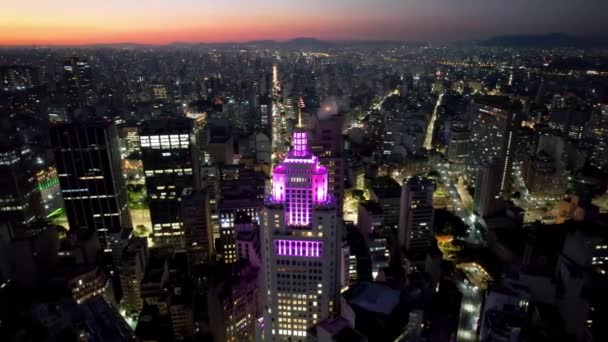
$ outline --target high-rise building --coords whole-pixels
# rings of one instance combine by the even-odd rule
[[[259,215],[264,203],[263,197],[265,178],[264,174],[242,166],[229,166],[221,169],[221,200],[218,206],[218,210],[220,225],[219,238],[217,247],[223,257],[225,262],[230,263],[236,261],[235,228],[236,221],[239,215],[245,215],[257,225],[259,222]]]
[[[397,229],[398,227],[400,210],[401,194],[402,188],[395,180],[389,177],[378,177],[371,183],[371,199],[379,204],[383,213],[383,224],[390,229]]]
[[[320,165],[317,157],[308,150],[308,133],[299,125],[293,135],[293,147],[283,162],[274,169],[272,177],[272,189],[262,212],[262,241],[263,287],[262,295],[264,299],[263,318],[263,335],[265,341],[305,341],[307,334],[307,329],[336,312],[339,289],[339,257],[341,245],[341,228],[338,222],[339,215],[335,200],[330,193],[328,168]]]
[[[400,246],[404,247],[410,256],[419,259],[424,259],[429,249],[433,231],[434,216],[433,201],[433,194],[435,189],[435,185],[433,181],[429,179],[420,177],[415,177],[410,179],[403,185],[401,197],[401,204],[399,222],[398,237]]]
[[[209,258],[213,252],[212,228],[211,223],[211,214],[208,194],[205,190],[198,191],[194,191],[190,188],[185,188],[182,194],[181,207],[181,217],[183,225],[185,246],[190,256],[191,262],[200,263]]]
[[[455,164],[465,164],[469,156],[470,150],[470,143],[471,133],[464,125],[460,124],[453,124],[450,131],[449,139],[447,149],[447,156],[448,162]]]
[[[33,157],[30,147],[12,144],[0,146],[0,221],[5,222],[10,222],[14,224],[25,224],[33,222],[37,219],[45,217],[40,192],[37,186]]]
[[[261,311],[260,302],[260,291],[257,280],[260,269],[252,266],[245,261],[241,261],[216,269],[210,277],[207,302],[208,306],[210,330],[217,341],[238,342],[251,342],[256,341],[255,331],[257,319]]]
[[[478,170],[474,195],[473,208],[476,214],[482,217],[486,217],[491,216],[497,213],[499,205],[499,193],[500,171],[499,163],[496,161],[489,161],[483,163]]]
[[[152,228],[152,237],[158,246],[172,246],[180,249],[185,247],[185,239],[182,220],[180,213],[180,204],[183,188],[192,188],[196,190],[200,187],[198,175],[199,164],[197,134],[193,119],[182,117],[166,117],[158,119],[147,121],[140,127],[140,133],[141,151],[149,203]]]
[[[337,205],[340,210],[339,215],[342,215],[342,210],[344,191],[345,163],[344,152],[344,147],[342,135],[342,128],[344,119],[340,114],[327,119],[318,121],[315,129],[314,140],[311,144],[310,150],[319,157],[319,162],[328,169],[329,177],[329,189],[336,201]]]
[[[28,66],[0,66],[0,84],[2,88],[0,90],[8,91],[11,90],[19,90],[35,86],[38,82],[38,73],[36,69]]]
[[[118,134],[116,125],[108,121],[88,121],[63,124],[57,124],[51,127],[51,144],[54,150],[57,170],[66,212],[70,229],[83,230],[96,230],[102,250],[109,252],[112,248],[113,241],[119,237],[123,228],[131,228],[132,224],[128,207],[126,185],[122,174]]]
[[[139,131],[137,127],[123,127],[120,132],[124,150],[124,155],[129,157],[135,154],[139,154],[140,150],[140,142]]]
[[[59,181],[56,168],[54,166],[50,166],[37,171],[36,176],[38,189],[39,189],[44,207],[45,213],[48,215],[52,215],[61,211],[63,207],[63,203]]]
[[[144,277],[149,257],[147,238],[133,238],[129,242],[124,251],[120,262],[119,271],[121,286],[123,294],[123,299],[122,306],[129,312],[135,312],[139,313],[143,307],[143,301],[141,295],[141,283]]]
[[[92,105],[94,100],[94,92],[92,86],[92,73],[90,64],[87,60],[76,56],[71,57],[73,58],[66,59],[64,63],[63,74],[66,97],[66,107],[69,113],[73,113],[76,109]]]
[[[260,257],[260,252],[259,229],[257,223],[252,222],[251,218],[244,214],[240,214],[235,221],[235,234],[236,254],[237,260],[247,260],[250,265],[258,268],[261,266]]]
[[[271,98],[267,95],[260,96],[259,107],[259,126],[262,131],[268,134],[271,133],[272,128],[272,106],[273,106]]]
[[[527,189],[532,196],[538,199],[559,199],[565,194],[565,180],[562,173],[557,169],[555,160],[547,153],[543,149],[540,152],[524,161],[523,174],[523,179]]]
[[[497,159],[501,170],[499,181],[499,193],[504,194],[510,193],[512,181],[512,168],[516,142],[519,105],[505,97],[495,96],[476,97],[468,107],[468,117],[470,121],[472,150],[470,160],[469,169],[474,177],[479,166],[488,161]]]

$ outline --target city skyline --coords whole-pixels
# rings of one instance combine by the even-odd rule
[[[0,14],[0,341],[89,342],[337,342],[608,341],[608,178],[608,39],[601,16],[608,11],[608,0],[502,0],[345,0],[277,1],[109,0],[92,2],[24,0],[3,5]]]
[[[61,0],[50,5],[39,0],[26,0],[6,5],[0,16],[0,46],[23,45],[73,45],[131,43],[162,45],[177,42],[197,43],[240,42],[266,39],[287,40],[299,37],[311,37],[327,40],[355,40],[446,41],[472,40],[507,34],[544,34],[560,32],[576,35],[595,36],[603,35],[602,15],[608,8],[604,1],[590,0],[582,7],[566,0],[550,1],[544,0],[531,3],[527,1],[451,1],[441,0],[423,1],[417,0],[407,1],[383,0],[376,2],[338,0],[329,2],[316,1],[303,3],[290,0],[278,3],[266,0],[252,6],[241,0],[228,3],[200,3],[190,0],[180,0],[171,3],[159,1],[148,2],[143,6],[134,1],[106,1],[94,4]]]

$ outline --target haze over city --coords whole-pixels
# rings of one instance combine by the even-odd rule
[[[360,0],[310,1],[277,1],[265,0],[253,2],[244,0],[228,1],[204,1],[188,0],[160,1],[110,0],[106,1],[42,0],[6,1],[0,13],[0,45],[75,45],[109,43],[122,43],[165,44],[175,42],[239,42],[263,39],[285,40],[300,37],[311,37],[328,40],[375,40],[430,41],[440,42],[486,38],[494,35],[564,33],[576,35],[599,35],[605,33],[603,18],[608,8],[607,2],[602,0],[584,1],[584,7],[577,1],[561,0],[513,1],[493,0],[389,0],[367,1]]]
[[[608,0],[162,0],[5,0],[0,8],[0,342],[608,342],[608,36],[605,24]]]

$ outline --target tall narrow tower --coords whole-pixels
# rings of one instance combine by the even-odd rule
[[[132,224],[128,208],[127,191],[121,168],[118,132],[115,124],[104,120],[94,121],[86,121],[55,125],[50,129],[51,143],[54,151],[60,185],[69,224],[71,230],[96,230],[103,252],[111,252],[115,241],[120,237],[123,228],[131,228]]]
[[[340,233],[336,201],[328,190],[328,170],[318,163],[318,158],[309,151],[307,134],[300,124],[293,134],[293,147],[285,160],[273,170],[271,194],[267,198],[262,214],[262,259],[264,276],[263,293],[264,302],[263,317],[263,333],[264,341],[305,341],[309,327],[326,318],[336,311],[338,288],[338,264]]]
[[[400,245],[405,248],[412,259],[417,261],[424,260],[430,248],[430,243],[433,233],[434,214],[433,201],[433,194],[435,190],[435,184],[429,179],[419,177],[415,177],[405,182],[402,189],[398,236]]]

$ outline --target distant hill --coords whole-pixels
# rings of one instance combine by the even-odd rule
[[[198,46],[213,47],[241,47],[276,48],[320,50],[337,47],[366,47],[368,48],[394,46],[402,45],[415,46],[425,45],[424,43],[412,42],[405,42],[389,40],[321,40],[316,38],[304,37],[300,37],[285,41],[271,40],[257,40],[245,42],[219,42],[215,43],[195,42],[184,42],[178,41],[167,44],[155,45],[157,44],[144,44],[127,42],[121,43],[106,43],[79,45],[53,46],[59,48],[63,47],[68,48],[117,48],[160,47],[165,46],[179,48],[185,48]]]
[[[556,33],[557,34],[537,35],[506,35],[493,37],[482,41],[477,44],[485,46],[523,47],[544,47],[548,48],[555,47],[608,47],[608,37],[584,37],[574,36],[566,34]]]
[[[304,37],[300,37],[285,41],[267,40],[250,41],[242,44],[260,47],[279,48],[308,49],[325,49],[335,47],[351,46],[362,47],[385,46],[389,45],[392,46],[405,44],[405,42],[385,40],[368,40],[338,41],[322,40],[314,38]],[[406,44],[410,45],[413,43],[408,43]]]

